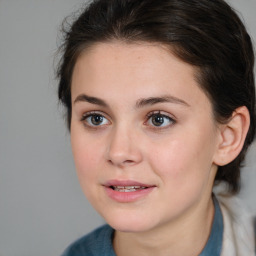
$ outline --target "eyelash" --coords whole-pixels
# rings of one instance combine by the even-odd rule
[[[108,122],[110,122],[108,118],[106,118],[104,114],[102,112],[92,111],[90,112],[88,112],[84,114],[83,115],[81,119],[81,122],[83,122],[84,126],[88,127],[86,128],[94,129],[98,129],[103,128],[101,127],[106,125],[95,125],[87,124],[89,123],[85,120],[88,118],[95,116],[99,116],[104,118],[108,120]]]
[[[151,118],[155,116],[159,116],[163,118],[168,119],[168,120],[170,123],[170,124],[163,126],[158,126],[150,125],[151,127],[151,129],[161,130],[166,129],[175,124],[176,122],[176,120],[168,114],[166,112],[158,111],[153,111],[148,114],[147,115],[147,120],[144,124],[148,123]]]
[[[162,130],[168,128],[176,123],[176,120],[168,114],[166,112],[158,111],[152,111],[146,115],[146,122],[144,122],[144,125],[150,126],[151,129],[160,130]],[[97,116],[102,117],[108,120],[109,123],[111,124],[111,123],[104,113],[95,111],[84,113],[80,121],[83,122],[84,126],[87,128],[97,130],[95,129],[100,129],[109,124],[104,124],[94,125],[87,123],[89,122],[85,120],[88,118],[92,118],[93,116]],[[149,120],[155,116],[160,116],[161,118],[168,119],[168,120],[170,123],[170,124],[163,126],[157,126],[152,124],[148,124]]]

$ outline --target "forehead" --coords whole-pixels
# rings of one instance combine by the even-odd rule
[[[119,42],[113,42],[109,43],[100,43],[96,44],[81,54],[78,59],[75,66],[72,79],[72,98],[76,97],[82,91],[87,94],[92,95],[100,95],[104,90],[104,95],[110,99],[119,95],[121,99],[127,96],[132,95],[137,98],[144,97],[150,97],[154,94],[172,94],[177,97],[181,97],[185,99],[193,100],[191,93],[195,96],[204,94],[200,88],[195,78],[196,70],[193,66],[177,58],[167,47],[157,44],[142,43],[130,44]]]
[[[126,72],[129,71],[135,72],[135,70],[138,70],[138,73],[149,71],[152,73],[152,68],[156,68],[156,71],[160,71],[164,72],[172,70],[179,71],[182,69],[186,68],[186,72],[188,72],[193,76],[196,70],[192,65],[186,63],[180,59],[175,56],[170,47],[157,43],[148,43],[144,42],[132,43],[128,43],[116,41],[112,41],[114,42],[97,43],[82,52],[78,58],[75,66],[75,70],[76,70],[82,67],[83,69],[85,64],[87,69],[92,68],[101,72],[101,74],[106,73],[111,76],[110,68],[114,67],[119,69],[119,71],[123,68]]]

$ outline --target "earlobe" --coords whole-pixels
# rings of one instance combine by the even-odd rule
[[[220,137],[221,138],[218,145],[217,144],[217,149],[216,153],[214,157],[214,163],[219,166],[225,165],[231,162],[238,156],[241,151],[243,147],[244,143],[250,124],[250,117],[248,109],[244,106],[238,108],[233,112],[232,116],[228,122],[224,124],[221,124],[219,129]]]

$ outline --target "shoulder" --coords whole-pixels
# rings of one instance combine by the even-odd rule
[[[105,225],[100,227],[88,234],[82,237],[71,244],[65,251],[62,255],[63,256],[84,256],[89,255],[87,256],[100,255],[106,255],[110,256],[115,255],[112,246],[112,237],[114,233],[114,231],[109,225]]]
[[[240,199],[235,196],[230,196],[226,194],[219,190],[216,194],[221,210],[223,217],[224,229],[223,240],[223,244],[222,255],[232,255],[247,256],[251,256],[255,255],[254,249],[255,247],[255,240],[253,226],[253,220],[252,216],[243,204]]]

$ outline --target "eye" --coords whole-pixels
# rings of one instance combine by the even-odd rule
[[[86,126],[93,127],[101,126],[109,124],[111,122],[108,119],[101,114],[97,113],[88,113],[84,115],[83,116],[81,120]]]
[[[147,123],[152,126],[157,127],[166,127],[171,125],[176,122],[175,121],[175,120],[169,116],[161,113],[162,112],[158,112],[156,113],[150,113],[148,116],[148,118]]]

